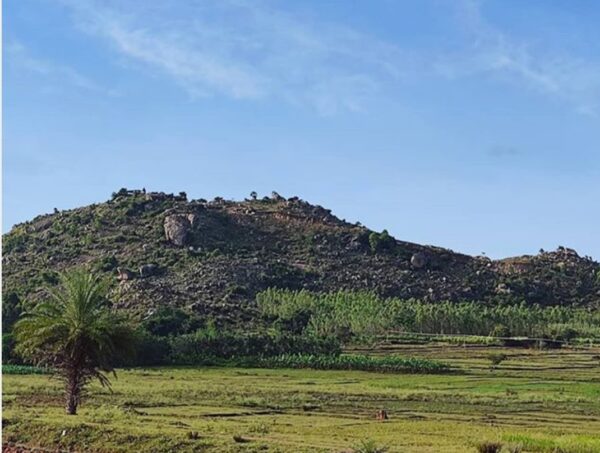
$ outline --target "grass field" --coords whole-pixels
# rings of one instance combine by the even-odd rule
[[[63,415],[60,384],[43,375],[7,375],[3,377],[3,440],[32,446],[61,447],[65,450],[114,452],[219,451],[291,451],[350,451],[368,439],[392,452],[475,452],[477,444],[484,441],[502,441],[506,450],[522,445],[523,451],[579,453],[600,452],[600,349],[538,351],[473,345],[400,345],[360,352],[434,358],[449,363],[457,370],[451,374],[385,374],[357,371],[318,371],[314,370],[217,368],[189,369],[164,368],[120,370],[112,393],[95,385],[76,417]],[[508,355],[496,371],[490,371],[488,356],[492,352]],[[377,421],[374,416],[379,409],[387,410],[389,421]]]

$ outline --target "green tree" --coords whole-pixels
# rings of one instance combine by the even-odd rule
[[[35,306],[31,311],[25,312],[14,328],[17,352],[37,365],[51,367],[65,384],[65,407],[67,414],[75,415],[85,388],[90,381],[96,379],[104,386],[111,388],[107,373],[116,375],[113,364],[121,357],[129,355],[135,350],[135,333],[127,322],[110,310],[107,298],[108,286],[106,281],[83,269],[75,269],[60,275],[60,286],[48,288],[50,295],[48,300]]]

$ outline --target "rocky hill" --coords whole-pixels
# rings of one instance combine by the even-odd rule
[[[432,300],[477,300],[483,303],[524,301],[546,305],[600,305],[600,265],[587,257],[581,257],[573,250],[561,247],[556,251],[495,261],[482,257],[473,257],[436,247],[419,245],[394,239],[385,232],[376,233],[363,226],[338,219],[328,210],[295,197],[287,199],[276,194],[260,199],[254,196],[244,201],[211,200],[187,200],[185,193],[176,195],[121,189],[107,202],[37,217],[31,221],[15,226],[3,239],[3,300],[9,304],[23,299],[38,301],[44,294],[43,286],[56,282],[56,272],[83,263],[112,277],[119,306],[141,315],[162,305],[176,305],[237,322],[252,318],[254,294],[268,287],[303,288],[316,291],[333,291],[341,289],[372,290],[381,295]]]

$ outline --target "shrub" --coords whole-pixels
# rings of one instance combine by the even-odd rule
[[[395,244],[395,239],[389,235],[388,231],[384,229],[381,233],[372,232],[369,236],[369,244],[372,252],[375,253],[380,252],[386,250],[391,250]]]
[[[111,255],[110,256],[106,256],[101,259],[96,263],[95,268],[96,270],[104,272],[109,272],[114,270],[119,266],[118,262],[115,256]]]
[[[2,336],[2,361],[4,364],[21,363],[20,357],[17,356],[14,351],[15,345],[15,341],[13,333],[3,333]]]
[[[507,326],[506,326],[502,324],[496,324],[492,330],[489,335],[493,337],[509,337],[510,335],[510,331]]]
[[[56,285],[59,281],[59,276],[56,272],[48,270],[44,270],[41,274],[42,279],[45,284],[50,285]]]
[[[498,353],[490,353],[492,354],[488,354],[488,358],[491,364],[490,367],[491,370],[496,369],[503,361],[507,359],[507,355],[506,354]]]
[[[24,247],[27,242],[28,235],[22,227],[15,227],[14,229],[3,237],[3,243],[2,245],[4,254],[8,254],[14,251],[19,251]]]
[[[547,327],[546,335],[552,339],[552,340],[569,342],[579,336],[578,330],[571,326],[567,324],[552,324]]]
[[[233,440],[237,443],[246,443],[250,442],[250,439],[248,439],[242,436],[243,435],[235,434],[237,435],[233,435]]]
[[[299,354],[299,353],[320,355],[325,354],[339,354],[341,350],[340,344],[334,339],[282,334],[241,333],[235,332],[219,332],[214,335],[207,335],[205,330],[200,330],[196,333],[173,337],[169,339],[171,350],[170,354],[171,362],[175,364],[195,364],[206,363],[210,358],[229,359],[243,357],[269,357],[284,354]]]
[[[126,188],[122,188],[117,192],[113,192],[111,196],[111,199],[114,200],[120,197],[124,197],[128,195],[128,191]]]
[[[171,363],[171,346],[168,338],[151,335],[151,334],[144,330],[141,329],[137,331],[137,346],[135,355],[133,359],[128,361],[124,361],[119,364],[121,366],[147,366],[166,365]]]
[[[194,315],[186,312],[178,308],[168,307],[162,307],[142,322],[142,327],[147,331],[153,335],[160,336],[179,335],[192,332],[201,327],[204,323],[201,319]]]
[[[476,448],[479,453],[500,453],[500,452],[502,448],[502,443],[498,442],[482,442],[477,445]]]
[[[359,442],[359,444],[353,447],[352,450],[353,453],[384,453],[388,451],[388,447],[383,446],[379,446],[375,441],[371,439],[366,439],[368,440],[363,440]]]
[[[137,333],[137,339],[138,349],[134,360],[120,363],[121,366],[184,365],[206,365],[223,363],[229,360],[242,360],[239,358],[268,357],[289,353],[294,354],[302,353],[319,355],[328,354],[339,355],[341,351],[340,343],[334,338],[320,338],[303,335],[298,335],[271,333],[253,333],[218,330],[210,321],[207,326],[190,334],[163,336],[154,335],[143,329],[139,329]]]
[[[279,330],[285,332],[289,332],[293,334],[301,334],[305,330],[309,323],[313,314],[309,309],[305,308],[300,308],[299,310],[294,312],[288,316],[283,318],[279,318],[275,321],[274,326]]]
[[[200,439],[200,435],[199,432],[195,431],[188,431],[186,437],[191,440],[195,440]]]
[[[2,302],[2,329],[4,333],[8,333],[14,324],[20,316],[22,311],[22,305],[19,297],[15,292],[11,292],[4,296]]]

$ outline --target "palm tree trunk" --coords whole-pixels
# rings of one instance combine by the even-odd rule
[[[81,388],[80,383],[80,373],[76,370],[69,370],[66,381],[66,404],[65,408],[68,415],[76,415],[78,403],[79,403],[80,391]]]

